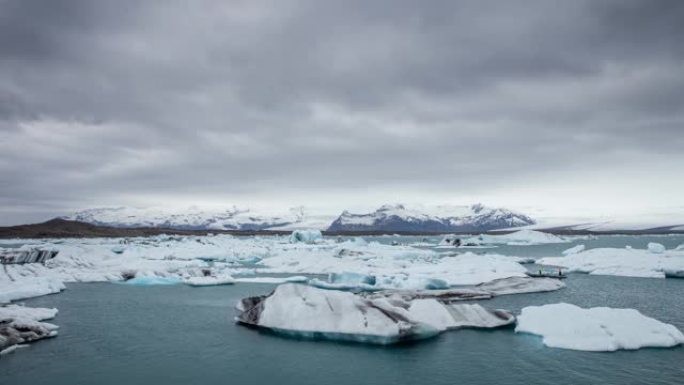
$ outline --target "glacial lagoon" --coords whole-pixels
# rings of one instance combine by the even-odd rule
[[[566,384],[589,383],[616,384],[681,384],[684,378],[684,347],[595,353],[545,347],[538,336],[514,333],[513,329],[448,331],[432,339],[411,343],[387,346],[293,339],[237,325],[233,319],[238,313],[233,306],[243,297],[269,293],[274,288],[273,284],[241,283],[235,285],[200,288],[179,285],[146,287],[105,283],[71,283],[63,293],[24,300],[27,306],[59,308],[59,314],[52,322],[60,326],[59,337],[41,341],[0,359],[0,376],[2,385],[27,384],[190,384],[262,383],[285,384],[387,384],[406,383],[455,384]],[[507,309],[517,314],[526,306],[566,302],[585,307],[604,306],[636,309],[648,316],[684,329],[684,279],[664,279],[599,276],[571,273],[565,281],[567,287],[556,292],[509,295],[479,302],[485,307]],[[623,247],[628,244],[640,249],[653,240],[672,248],[684,242],[681,236],[652,237],[610,236],[558,244],[530,246],[502,246],[486,251],[519,256],[558,255],[563,250],[579,243],[592,247]],[[419,242],[415,237],[379,237],[380,241]]]

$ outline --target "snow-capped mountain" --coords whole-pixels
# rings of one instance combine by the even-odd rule
[[[295,207],[282,214],[274,214],[258,212],[253,210],[234,207],[222,209],[209,210],[192,207],[188,209],[176,210],[157,208],[141,208],[118,207],[114,208],[97,208],[84,210],[61,218],[105,226],[130,228],[135,227],[150,227],[180,229],[219,230],[287,230],[310,228],[325,229],[335,217],[329,216],[311,215],[302,207]]]
[[[433,232],[468,231],[482,231],[531,225],[536,222],[527,216],[504,209],[487,207],[479,204],[471,206],[445,206],[408,208],[402,205],[384,205],[374,212],[366,214],[355,214],[345,211],[337,218],[333,215],[312,214],[303,207],[292,208],[282,213],[259,211],[234,207],[218,209],[202,209],[195,207],[184,209],[118,207],[114,208],[96,208],[83,210],[61,218],[104,226],[124,228],[146,227],[194,230],[281,230],[314,229],[337,231],[398,231]]]
[[[478,204],[470,206],[445,206],[408,208],[400,204],[396,205],[383,205],[374,212],[363,214],[355,214],[345,211],[329,226],[328,231],[383,231],[448,232],[457,231],[474,232],[533,225],[536,221],[525,215],[501,208],[491,208]]]

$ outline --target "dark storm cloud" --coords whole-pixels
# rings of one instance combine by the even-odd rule
[[[258,193],[278,198],[281,190],[306,188],[311,198],[355,186],[377,191],[423,186],[456,196],[519,183],[530,176],[603,168],[607,173],[665,154],[668,165],[683,165],[684,80],[684,3],[677,1],[528,1],[520,2],[456,1],[339,1],[232,1],[4,1],[0,2],[0,206],[7,222],[85,205],[129,203],[135,195],[218,197],[230,201],[233,196]]]

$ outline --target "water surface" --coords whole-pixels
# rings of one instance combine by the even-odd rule
[[[538,337],[514,333],[511,329],[491,331],[464,330],[447,332],[434,339],[406,345],[384,347],[324,341],[304,341],[285,338],[236,325],[232,320],[236,313],[233,306],[241,297],[269,292],[274,286],[263,284],[239,284],[232,286],[194,288],[181,285],[173,286],[141,287],[104,283],[69,284],[66,292],[25,301],[30,306],[58,307],[61,311],[54,322],[60,325],[60,335],[0,359],[1,385],[82,384],[317,384],[510,384],[682,384],[684,377],[684,348],[595,353],[546,348]],[[484,306],[508,309],[517,312],[524,306],[564,301],[582,306],[634,307],[646,314],[684,329],[684,280],[607,277],[573,274],[566,280],[568,287],[558,292],[505,296],[482,302]]]

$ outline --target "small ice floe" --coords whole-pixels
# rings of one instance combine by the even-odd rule
[[[650,246],[658,251],[654,253],[651,249],[615,248],[602,248],[592,249],[561,257],[550,257],[538,259],[537,263],[547,265],[563,267],[571,271],[587,273],[595,275],[610,275],[632,277],[659,278],[672,277],[684,277],[684,251],[672,250],[665,250],[657,246]]]
[[[518,319],[516,332],[529,333],[542,336],[544,345],[551,347],[576,350],[595,351],[614,351],[622,349],[631,350],[647,347],[672,347],[684,343],[684,335],[674,326],[643,315],[639,311],[632,309],[618,309],[603,307],[585,309],[577,306],[565,303],[525,307]]]
[[[539,292],[546,292],[560,290],[566,286],[564,283],[556,279],[548,278],[509,277],[511,278],[498,279],[475,286],[476,289],[486,291],[496,296],[500,295],[519,294]]]
[[[274,277],[270,276],[262,276],[258,277],[244,277],[234,278],[235,282],[242,283],[259,283],[270,284],[297,283],[301,283],[306,282],[310,279],[305,276]]]
[[[659,243],[653,242],[649,242],[647,246],[647,248],[651,253],[660,254],[664,253],[666,249],[665,246]]]
[[[321,289],[299,284],[285,284],[279,286],[270,294],[266,296],[244,298],[237,306],[242,312],[235,320],[241,324],[263,328],[285,335],[307,338],[339,340],[381,344],[389,344],[431,337],[447,329],[463,327],[480,327],[487,328],[503,326],[514,322],[514,316],[502,310],[488,311],[478,305],[446,305],[434,299],[421,300],[414,302],[383,298],[367,298],[348,292]]]
[[[15,305],[0,307],[0,356],[13,352],[17,347],[30,342],[45,338],[53,337],[57,335],[58,326],[42,321],[54,318],[58,312],[57,309],[41,308],[33,308]]]
[[[565,250],[562,253],[562,255],[566,256],[576,254],[585,250],[585,246],[584,244],[580,244]]]
[[[167,285],[173,285],[183,283],[183,281],[178,277],[170,277],[148,276],[139,276],[123,282],[128,285],[139,286],[144,286]]]
[[[222,276],[206,276],[190,277],[183,279],[183,283],[190,286],[197,287],[211,286],[230,285],[235,283],[235,279],[229,275]]]
[[[289,240],[290,243],[300,243],[313,244],[319,242],[317,241],[322,241],[323,237],[321,231],[313,229],[315,230],[296,230],[291,233]]]
[[[348,290],[365,290],[367,291],[382,290],[376,286],[377,281],[376,276],[350,272],[345,272],[341,273],[329,273],[326,281],[316,278],[307,281],[309,285],[325,289]]]
[[[510,233],[497,235],[482,234],[478,236],[465,239],[461,241],[466,244],[476,244],[478,245],[489,244],[526,245],[531,245],[557,243],[565,243],[570,241],[553,234],[532,230],[526,229]]]

